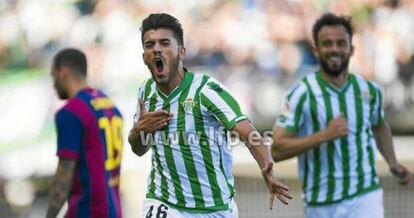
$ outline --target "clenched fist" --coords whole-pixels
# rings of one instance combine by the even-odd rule
[[[348,128],[348,124],[343,114],[341,114],[329,122],[328,126],[324,131],[325,136],[327,140],[327,141],[335,139],[339,137],[345,136],[347,135],[349,130]]]

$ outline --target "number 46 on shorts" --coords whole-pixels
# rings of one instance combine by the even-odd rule
[[[147,199],[145,200],[144,209],[144,217],[147,218],[166,218],[174,217],[176,216],[169,211],[170,208],[161,202],[153,199]]]
[[[169,207],[162,202],[154,199],[147,198],[144,203],[144,210],[143,217],[146,218],[209,218],[213,217],[234,218],[238,218],[238,209],[236,203],[232,199],[229,209],[225,210],[208,213],[194,213],[190,212],[180,211],[174,208]]]

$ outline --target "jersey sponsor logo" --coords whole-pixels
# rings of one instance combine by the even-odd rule
[[[90,101],[91,104],[95,110],[108,109],[113,108],[113,104],[111,100],[105,97],[100,97],[102,98],[95,98]]]
[[[181,104],[183,108],[186,113],[191,113],[195,104],[195,103],[192,98],[188,98],[183,102]]]

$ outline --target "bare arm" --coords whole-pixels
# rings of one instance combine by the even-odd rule
[[[273,144],[271,148],[271,152],[273,160],[277,162],[291,158],[308,150],[314,148],[318,146],[322,143],[348,134],[348,129],[346,121],[344,117],[341,115],[332,120],[331,120],[327,128],[308,136],[300,137],[296,136],[296,134],[287,132],[286,129],[279,127],[274,128],[273,140]]]
[[[273,140],[274,142],[271,148],[271,151],[273,160],[277,162],[291,158],[308,150],[316,147],[327,140],[327,139],[323,131],[321,131],[311,135],[303,137],[298,137],[293,133],[288,132],[283,128],[278,127],[274,129],[273,136]]]
[[[397,161],[395,155],[393,142],[392,137],[391,130],[387,122],[385,120],[381,125],[377,126],[376,126],[372,128],[378,149],[390,167],[391,166],[396,165]]]
[[[146,138],[147,135],[142,132],[142,136],[139,131],[137,131],[133,130],[136,128],[132,128],[130,131],[128,138],[129,143],[131,146],[132,151],[137,155],[139,156],[143,156],[150,148],[150,143],[144,145],[143,142],[145,142]],[[143,137],[145,138],[142,138]]]
[[[243,121],[238,122],[233,130],[237,132],[240,136],[240,140],[247,143],[250,152],[255,159],[261,169],[265,168],[268,164],[272,162],[267,146],[263,145],[262,142],[262,138],[260,134],[251,123],[247,120],[243,120]]]
[[[401,184],[405,185],[409,184],[412,176],[410,171],[404,166],[399,163],[398,162],[395,155],[394,147],[391,130],[388,123],[385,121],[379,125],[372,128],[378,149],[388,164],[393,175],[399,178]]]
[[[63,204],[67,198],[71,189],[72,181],[73,174],[75,170],[76,162],[75,160],[67,159],[60,158],[57,169],[50,188],[48,199],[48,204],[49,204],[46,217],[49,218],[53,218],[57,216]]]
[[[173,115],[165,111],[161,111],[149,112],[146,111],[142,100],[139,100],[140,108],[140,115],[138,120],[130,131],[128,138],[128,140],[131,146],[132,151],[139,156],[143,155],[149,150],[155,131],[156,131],[168,125],[168,123],[172,116]]]
[[[261,170],[262,175],[268,188],[270,195],[270,203],[269,207],[272,209],[275,196],[284,204],[288,204],[287,199],[293,198],[286,192],[290,189],[275,179],[273,173],[273,165],[268,149],[268,147],[263,144],[262,138],[260,134],[248,120],[244,120],[239,122],[238,122],[233,130],[239,134],[241,140],[247,142],[250,152],[255,159],[259,166]]]

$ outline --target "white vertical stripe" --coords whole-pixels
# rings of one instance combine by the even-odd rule
[[[217,182],[221,189],[222,194],[222,198],[225,203],[229,203],[228,199],[230,194],[230,191],[228,187],[227,182],[229,182],[225,176],[222,172],[220,168],[220,161],[221,155],[219,150],[221,147],[225,147],[228,145],[219,144],[219,137],[217,137],[219,127],[222,126],[217,120],[206,114],[208,113],[203,113],[203,121],[204,128],[208,137],[209,142],[209,146],[215,171]],[[232,157],[230,156],[223,160],[223,164],[227,164],[231,166],[225,166],[227,167],[232,167]],[[206,111],[207,109],[202,106],[202,110]],[[223,133],[219,134],[225,134],[225,130],[223,127]],[[227,142],[221,138],[222,142]],[[210,131],[214,129],[216,131]]]
[[[207,172],[206,167],[204,163],[200,145],[199,143],[200,139],[193,142],[195,144],[190,144],[190,148],[197,173],[198,179],[201,186],[201,189],[206,207],[214,206],[214,203],[211,190]],[[186,132],[188,133],[195,134],[191,137],[199,136],[196,133],[196,129],[195,124],[194,117],[193,113],[185,113],[185,118]],[[188,97],[195,99],[195,94],[197,90],[200,86],[202,81],[202,75],[195,74],[193,82],[188,93]],[[193,175],[187,175],[190,176],[195,176]],[[193,139],[188,139],[191,140]]]
[[[328,193],[327,185],[328,183],[327,176],[329,171],[328,156],[327,147],[328,149],[328,143],[323,143],[319,146],[320,162],[320,188],[318,197],[317,201],[322,202],[320,201],[325,201]],[[315,75],[310,83],[313,91],[315,95],[317,101],[318,115],[319,128],[322,130],[326,129],[327,125],[326,124],[327,116],[326,111],[326,107],[321,87],[317,83],[316,77]]]
[[[161,190],[161,172],[156,168],[154,181],[155,183],[155,195],[161,198],[162,195]],[[154,136],[155,138],[158,137],[156,132]],[[150,187],[150,183],[148,183],[148,191]],[[158,164],[157,164],[153,166],[158,168]],[[155,157],[153,152],[152,156],[153,155],[155,161]],[[148,177],[150,181],[150,174]],[[158,149],[158,145],[156,145],[157,147]],[[159,152],[160,151],[156,152],[159,153]],[[162,168],[162,163],[161,166]]]
[[[368,140],[368,135],[366,131],[367,127],[371,132],[370,108],[369,87],[366,81],[361,78],[359,77],[361,76],[356,76],[356,79],[358,83],[361,90],[361,95],[363,111],[363,127],[361,137],[363,148],[362,146],[363,159],[362,164],[364,175],[364,182],[363,187],[366,188],[370,186],[371,184],[371,168],[369,162],[369,157],[368,148],[369,144],[367,144]],[[375,148],[373,151],[374,151],[375,154]]]
[[[156,136],[157,148],[159,157],[163,170],[163,174],[166,178],[169,195],[169,197],[168,201],[172,203],[177,203],[177,200],[175,194],[175,190],[172,181],[173,181],[171,176],[167,162],[165,155],[164,147],[162,139],[163,139],[161,133],[160,135],[160,131],[157,131],[155,135]],[[163,101],[157,101],[156,111],[157,110],[161,110],[163,105]],[[169,122],[169,129],[172,123],[173,122]]]
[[[360,97],[355,95],[353,84],[348,88],[346,94],[346,104],[348,115],[347,121],[349,129],[348,140],[348,147],[347,147],[349,154],[350,179],[350,186],[348,192],[351,195],[356,193],[358,184],[358,146],[356,138],[356,134],[360,134],[357,131],[357,122],[358,124],[357,115],[355,97]]]
[[[326,109],[325,111],[326,106],[324,100],[322,90],[318,84],[316,74],[314,74],[308,77],[308,81],[316,100],[317,108],[317,117],[320,130],[326,129]],[[325,201],[327,194],[327,176],[328,172],[327,151],[327,145],[328,144],[324,143],[319,146],[319,152],[320,160],[319,165],[320,169],[319,184],[319,191],[317,201]]]
[[[283,117],[287,120],[285,120],[281,121],[277,118],[275,126],[281,126],[279,127],[285,128],[289,126],[294,126],[295,124],[295,118],[296,112],[300,98],[302,97],[302,95],[306,93],[306,86],[304,83],[300,83],[298,87],[298,85],[294,86],[297,87],[292,94],[290,98],[291,99],[288,99],[288,95],[292,92],[288,92],[284,97],[284,102],[282,103],[282,107],[281,109]],[[303,114],[299,123],[300,124],[302,120],[303,122]]]
[[[179,95],[178,94],[175,98],[170,101],[170,113],[173,113],[173,117],[169,124],[169,133],[172,137],[176,137],[176,140],[171,140],[171,146],[174,162],[177,172],[179,176],[181,187],[183,191],[184,197],[186,203],[186,207],[194,207],[195,205],[194,199],[192,195],[192,191],[190,183],[188,179],[188,173],[186,169],[183,156],[180,147],[178,138],[183,136],[178,134],[177,129],[177,120],[179,105],[178,99]],[[174,177],[173,180],[177,180]],[[191,195],[188,194],[191,193]]]
[[[175,190],[172,182],[172,178],[168,167],[164,151],[164,146],[157,143],[157,147],[161,164],[163,168],[163,174],[166,178],[169,195],[169,197],[168,201],[172,203],[177,203],[177,200],[175,196]],[[161,138],[157,138],[160,139],[156,141],[161,141]],[[159,137],[161,137],[160,134]]]
[[[312,150],[303,153],[303,163],[299,165],[298,166],[299,174],[304,174],[302,175],[306,176],[307,181],[307,186],[303,188],[305,189],[304,194],[305,200],[309,201],[311,197],[311,186],[313,183],[313,154]],[[313,125],[310,108],[310,102],[309,97],[306,102],[305,100],[303,111],[303,117],[304,121],[303,122],[307,124],[303,126],[303,128],[298,132],[298,136],[305,136],[313,133]],[[306,163],[304,162],[305,158],[304,159],[305,154],[307,158],[308,168],[307,175],[304,175],[305,171],[305,165]],[[305,179],[305,177],[302,178]],[[304,180],[301,181],[304,182]]]
[[[215,106],[221,110],[226,117],[228,121],[234,120],[233,119],[237,116],[228,104],[228,103],[223,100],[215,91],[205,86],[202,91],[205,96],[212,102],[213,102]]]
[[[306,199],[311,200],[312,198],[312,189],[314,185],[314,172],[315,168],[314,161],[314,154],[313,149],[307,152],[308,164],[309,162],[308,169],[308,177],[306,191]],[[314,134],[313,133],[313,126],[315,125],[312,118],[312,113],[310,103],[310,99],[307,106],[309,110],[309,118],[308,122],[311,123],[312,129],[309,129],[309,131],[306,135]],[[308,90],[313,93],[313,94],[316,99],[316,96],[313,90],[313,88],[310,82],[316,78],[314,74],[311,75],[307,76],[308,82],[312,90]],[[316,107],[318,110],[318,105]],[[318,180],[320,180],[319,177]]]
[[[217,135],[217,139],[216,140],[220,143],[217,143],[219,146],[220,151],[223,164],[224,174],[226,175],[224,175],[228,183],[232,185],[234,188],[234,179],[232,173],[232,160],[233,162],[232,148],[229,141],[227,140],[227,136],[228,135],[225,134],[221,135]],[[228,194],[230,195],[231,190],[229,190]]]
[[[334,160],[335,166],[334,171],[335,183],[335,187],[334,191],[333,200],[337,200],[341,198],[344,187],[343,186],[343,168],[342,161],[343,155],[341,149],[341,139],[339,138],[334,140],[335,149],[334,150]],[[332,109],[333,119],[340,115],[341,111],[340,110],[340,105],[339,98],[338,94],[333,91],[328,89],[328,92],[330,96],[331,105]]]
[[[161,190],[161,172],[157,169],[158,165],[155,158],[155,153],[152,149],[151,155],[152,153],[152,157],[153,163],[152,161],[153,166],[152,166],[155,170],[155,174],[154,180],[155,186],[155,190],[154,194],[159,197],[163,196],[162,195]],[[151,174],[149,174],[148,177],[147,188],[147,192],[150,188],[151,183],[150,182],[151,178]],[[155,108],[160,107],[161,104],[157,100]],[[146,110],[149,110],[149,104],[145,104]],[[156,132],[154,135],[155,140],[158,136],[158,133]],[[159,155],[158,153],[160,152],[157,152],[158,156]],[[158,149],[158,147],[156,144],[155,147],[156,145]],[[161,166],[162,168],[162,165]]]

